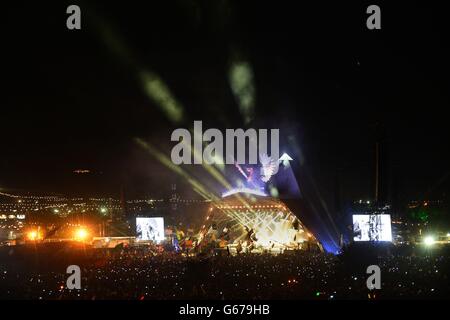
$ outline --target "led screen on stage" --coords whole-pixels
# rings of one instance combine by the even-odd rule
[[[160,217],[137,217],[136,220],[136,225],[137,239],[141,240],[164,241],[164,218]]]
[[[392,241],[391,222],[391,218],[389,214],[384,214],[370,215],[353,215],[353,233],[354,241]]]

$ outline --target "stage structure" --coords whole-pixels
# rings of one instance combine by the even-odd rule
[[[253,192],[248,189],[241,188],[224,194],[222,200],[211,205],[200,232],[200,237],[202,245],[214,243],[224,249],[228,248],[232,253],[239,252],[267,252],[278,253],[288,250],[312,250],[323,251],[322,246],[315,237],[289,209],[281,200],[265,195],[260,192]]]

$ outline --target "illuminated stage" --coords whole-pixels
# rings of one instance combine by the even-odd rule
[[[318,250],[322,251],[322,247],[315,237],[289,209],[282,201],[274,198],[240,191],[235,193],[227,193],[223,200],[215,203],[210,207],[204,224],[200,232],[202,245],[214,243],[224,249],[228,248],[233,253],[240,251],[245,252],[250,251],[255,253],[260,252],[266,252],[279,253],[285,250]]]

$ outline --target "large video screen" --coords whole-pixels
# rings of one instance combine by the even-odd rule
[[[354,241],[392,241],[391,218],[389,214],[384,214],[370,215],[353,215],[353,233]]]
[[[160,217],[137,217],[136,220],[136,227],[137,239],[141,240],[162,241],[164,240],[164,218]]]

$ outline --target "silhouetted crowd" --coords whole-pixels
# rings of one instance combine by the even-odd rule
[[[364,263],[351,263],[357,256],[347,259],[322,253],[302,252],[296,251],[277,255],[261,254],[245,254],[235,255],[221,254],[189,256],[180,253],[163,251],[156,247],[110,249],[110,250],[73,247],[12,248],[1,251],[0,280],[0,299],[7,299],[221,299],[405,299],[428,299],[448,297],[450,292],[448,286],[448,273],[450,262],[448,251],[424,252],[416,254],[402,252],[390,253],[376,259],[381,271],[381,290],[368,290],[366,282],[368,276]],[[67,290],[66,281],[70,274],[65,273],[67,266],[73,264],[81,267],[81,289]]]

